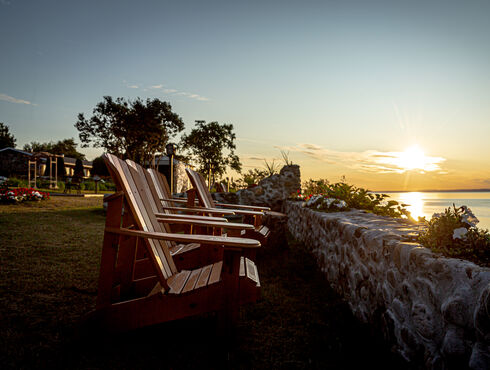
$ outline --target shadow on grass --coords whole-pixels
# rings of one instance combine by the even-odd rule
[[[2,269],[0,273],[0,317],[3,324],[0,330],[0,360],[4,368],[229,368],[237,369],[260,368],[322,369],[327,368],[345,369],[374,367],[379,369],[408,368],[406,364],[390,352],[380,336],[355,320],[347,306],[328,285],[312,257],[303,245],[290,241],[290,248],[264,248],[258,264],[262,287],[262,298],[260,302],[242,308],[235,341],[223,340],[216,332],[216,317],[211,315],[172,322],[117,335],[105,335],[95,330],[80,336],[77,330],[80,317],[94,308],[104,221],[103,210],[91,208],[19,214],[13,219],[0,214],[0,221],[4,227],[0,232]],[[26,232],[26,222],[35,222],[34,230]],[[16,243],[5,243],[8,238]]]

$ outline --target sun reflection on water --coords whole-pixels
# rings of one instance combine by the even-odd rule
[[[407,209],[411,214],[411,215],[416,221],[420,217],[424,216],[424,204],[423,193],[419,192],[409,192],[407,193],[403,193],[399,194],[399,199],[400,203],[407,204]]]

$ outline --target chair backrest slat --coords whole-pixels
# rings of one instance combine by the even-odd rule
[[[205,181],[201,174],[186,167],[186,171],[193,186],[196,191],[199,200],[204,207],[209,208],[214,208],[216,207],[214,202],[209,191],[206,186]]]
[[[136,174],[141,180],[139,185],[143,185],[140,191],[145,192],[150,202],[151,209],[154,214],[159,212],[163,208],[158,206],[154,199],[152,190],[151,190],[147,181],[144,173],[146,172],[142,167],[133,161],[127,159],[126,162],[131,171],[133,178]]]
[[[130,208],[138,227],[144,231],[162,231],[158,227],[158,223],[153,212],[152,212],[150,203],[144,192],[139,190],[142,186],[138,187],[128,165],[123,161],[112,155],[108,154],[105,156],[109,159],[118,177],[118,181],[126,196]],[[177,272],[176,268],[165,241],[161,241],[152,239],[145,239],[151,250],[150,256],[156,265],[159,276],[165,280]]]
[[[153,212],[153,208],[157,209],[153,198],[143,173],[145,170],[139,165],[133,162],[134,167],[123,162],[127,167],[134,184],[135,192],[141,196],[141,201],[143,206],[142,213],[146,213],[147,217],[150,222],[149,227],[151,227],[150,231],[159,232],[167,232],[168,230],[162,226],[163,224],[158,221],[155,216],[155,212]],[[164,253],[163,260],[167,262],[170,269],[174,274],[177,270],[169,251],[169,247],[173,244],[171,242],[162,240],[160,241],[155,241],[162,247],[157,250]]]
[[[151,178],[148,170],[146,170],[140,165],[130,160],[126,160],[127,164],[132,169],[133,177],[137,176],[140,180],[143,186],[142,191],[146,193],[152,209],[154,213],[162,213],[171,214],[168,210],[163,209],[163,207],[158,196],[158,192]],[[156,229],[161,231],[170,233],[171,231],[170,226],[166,223],[158,222]],[[173,242],[168,242],[168,246],[173,246],[176,244]]]
[[[147,171],[148,175],[147,178],[150,177],[151,181],[153,184],[158,197],[161,201],[159,202],[163,205],[167,207],[172,205],[167,201],[163,200],[164,198],[171,199],[169,193],[170,192],[166,193],[166,189],[163,187],[163,183],[159,174],[156,170],[152,169],[148,169]],[[167,210],[164,210],[164,213],[171,214],[171,212]]]

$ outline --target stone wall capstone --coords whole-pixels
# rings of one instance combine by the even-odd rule
[[[480,267],[468,261],[441,257],[413,241],[417,228],[401,220],[378,216],[361,211],[322,213],[301,206],[302,202],[286,201],[285,212],[288,216],[288,228],[295,238],[305,243],[316,257],[319,265],[332,287],[346,299],[353,313],[361,320],[381,328],[388,342],[409,362],[431,369],[490,369],[490,268]]]

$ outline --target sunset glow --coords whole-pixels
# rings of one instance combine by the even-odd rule
[[[63,2],[63,8],[55,1],[44,2],[0,0],[0,29],[4,35],[1,51],[9,58],[0,58],[0,120],[10,128],[19,150],[33,141],[41,143],[73,138],[88,161],[102,155],[104,148],[96,146],[82,147],[75,123],[80,112],[88,117],[104,96],[134,100],[157,99],[169,103],[186,125],[175,138],[175,144],[193,129],[196,120],[233,124],[236,140],[236,153],[242,164],[242,173],[227,169],[226,177],[241,179],[248,170],[264,170],[264,161],[282,166],[281,150],[289,154],[289,160],[300,166],[302,180],[325,178],[332,182],[344,178],[355,185],[373,190],[410,191],[433,190],[490,189],[490,145],[488,63],[490,59],[490,1],[456,2],[450,6],[443,0],[427,2],[330,2],[326,1],[294,2],[170,2],[154,1],[128,2],[116,7],[107,2]],[[40,11],[52,18],[39,17]],[[134,25],[128,28],[122,18]]]
[[[428,159],[425,155],[423,151],[416,145],[407,149],[403,152],[401,152],[398,158],[399,164],[400,167],[407,170],[412,170],[416,169],[425,170],[428,163],[430,163]]]

